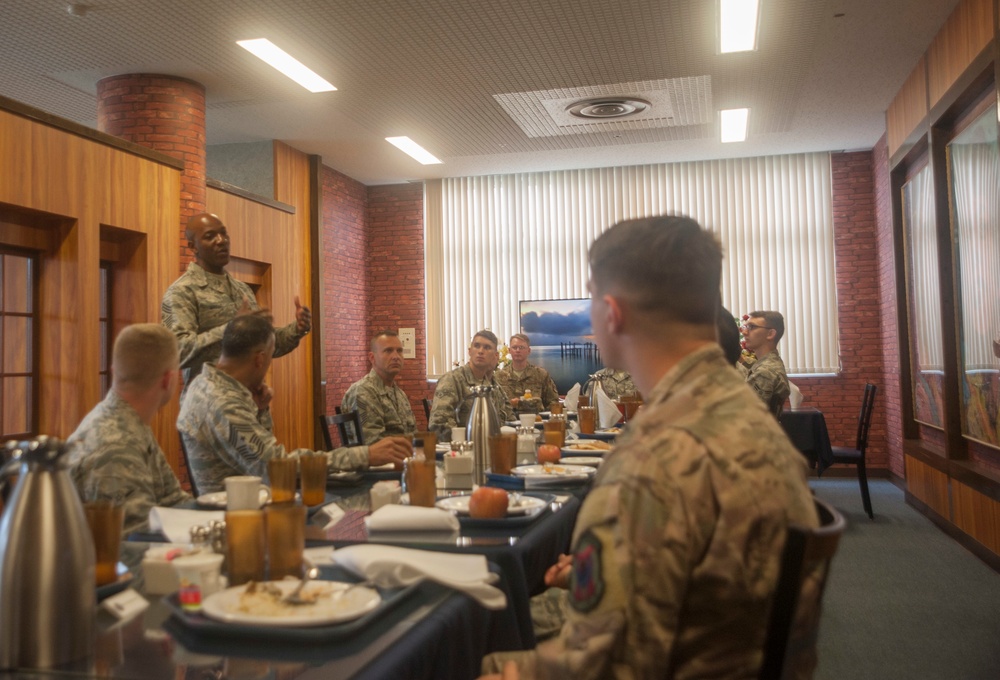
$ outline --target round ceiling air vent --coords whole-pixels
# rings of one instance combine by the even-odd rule
[[[638,98],[618,97],[601,97],[578,101],[568,106],[566,110],[573,116],[590,119],[611,119],[622,118],[642,112],[650,106],[650,102]]]

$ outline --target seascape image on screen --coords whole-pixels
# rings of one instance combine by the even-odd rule
[[[590,318],[590,298],[581,299],[520,301],[520,330],[530,338],[532,350],[528,362],[547,370],[552,377],[560,394],[566,394],[576,382],[583,386],[589,376],[602,368],[599,352],[594,341]]]

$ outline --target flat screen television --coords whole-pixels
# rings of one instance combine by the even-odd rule
[[[599,351],[594,341],[590,317],[590,298],[576,299],[519,301],[520,331],[530,338],[532,351],[528,362],[546,369],[550,373],[560,394],[565,394],[576,383],[584,384],[591,374],[602,368]]]

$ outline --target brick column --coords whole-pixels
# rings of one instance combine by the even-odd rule
[[[99,130],[174,157],[185,162],[181,177],[180,236],[181,272],[193,258],[187,249],[184,229],[188,219],[193,215],[205,211],[206,180],[205,89],[200,83],[172,76],[152,74],[129,74],[104,78],[97,85]]]

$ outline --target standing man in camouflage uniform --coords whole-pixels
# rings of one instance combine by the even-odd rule
[[[388,436],[402,436],[411,439],[416,429],[416,422],[409,399],[394,381],[403,368],[403,346],[396,331],[384,330],[372,338],[368,355],[373,368],[366,376],[349,387],[344,396],[343,407],[345,411],[358,411],[362,425],[363,441],[368,444],[372,444]]]
[[[225,476],[254,475],[267,479],[267,461],[276,457],[307,455],[315,453],[307,449],[297,449],[288,454],[272,433],[273,425],[269,409],[273,391],[263,382],[274,354],[275,333],[270,318],[259,314],[238,316],[227,324],[221,343],[221,355],[217,364],[205,364],[202,373],[193,379],[181,407],[178,426],[187,451],[193,477],[200,493],[223,491]],[[409,440],[389,437],[372,445],[337,449],[324,453],[332,470],[355,470],[388,463],[400,463],[413,451]]]
[[[225,325],[236,316],[253,312],[259,309],[255,296],[248,285],[233,278],[224,269],[230,258],[230,241],[226,227],[217,215],[202,213],[190,218],[185,232],[189,247],[195,252],[195,262],[189,264],[187,271],[168,288],[161,303],[162,323],[176,335],[180,350],[181,366],[184,371],[184,393],[192,379],[200,373],[204,363],[217,361],[220,354],[220,344]],[[279,357],[291,352],[311,329],[311,311],[300,305],[299,298],[295,297],[295,322],[276,330],[274,356]]]
[[[480,385],[490,385],[494,388],[490,395],[502,423],[513,419],[513,413],[503,390],[494,379],[493,374],[499,359],[497,348],[498,340],[495,334],[488,330],[481,330],[474,335],[469,347],[469,362],[440,377],[435,392],[429,422],[429,429],[437,433],[439,441],[451,441],[451,427],[467,426],[473,403],[470,387]]]
[[[530,341],[527,335],[515,334],[510,339],[508,346],[512,360],[511,364],[495,372],[494,377],[496,381],[503,388],[516,415],[539,412],[551,408],[552,404],[559,402],[559,395],[553,380],[547,371],[528,362],[531,351]],[[525,396],[530,391],[531,397]]]
[[[743,335],[746,349],[754,352],[756,359],[749,367],[746,376],[746,381],[756,392],[776,418],[780,416],[785,402],[790,394],[790,389],[784,364],[776,347],[783,335],[785,326],[782,314],[775,311],[753,311],[740,329]]]
[[[588,392],[592,381],[599,378],[606,394],[609,398],[619,402],[622,396],[633,394],[637,392],[636,386],[630,374],[626,371],[613,369],[609,367],[605,367],[594,374],[593,378],[584,386],[584,393]]]
[[[622,222],[600,235],[590,250],[593,330],[607,365],[628,370],[647,400],[604,463],[576,518],[571,554],[558,561],[545,576],[548,584],[567,586],[568,617],[559,636],[530,651],[493,655],[484,659],[484,671],[496,671],[505,659],[515,659],[522,678],[701,677],[756,677],[788,523],[814,527],[819,523],[806,481],[806,463],[758,399],[726,361],[716,341],[716,316],[722,253],[714,238],[687,217],[661,217]]]
[[[124,534],[147,530],[149,509],[156,506],[173,506],[190,499],[190,495],[183,491],[149,425],[156,412],[174,396],[179,380],[179,364],[177,344],[173,335],[160,324],[135,324],[122,330],[114,343],[112,359],[112,384],[107,395],[83,420],[68,440],[74,447],[70,460],[70,473],[81,498],[92,498],[91,489],[106,490],[109,480],[116,496],[124,498]]]

